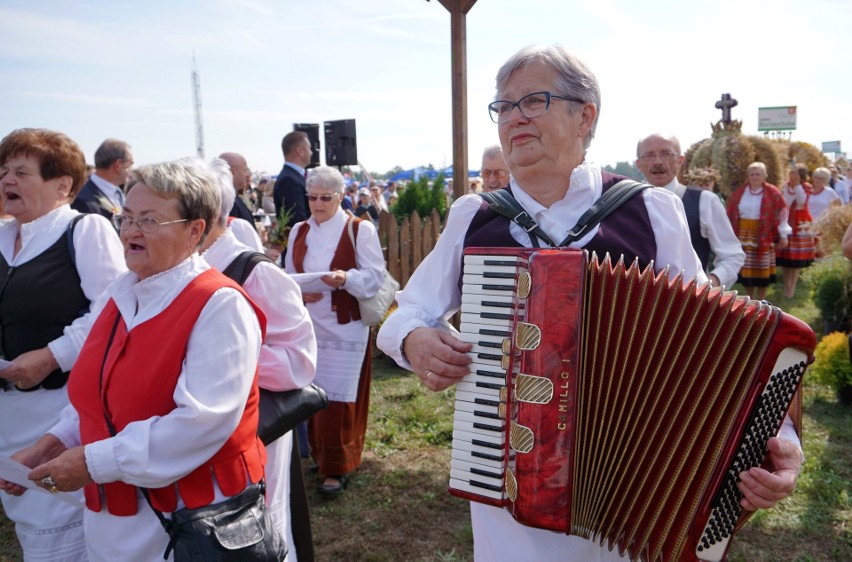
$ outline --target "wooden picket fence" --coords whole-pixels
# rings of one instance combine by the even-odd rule
[[[443,227],[438,210],[433,210],[430,216],[422,219],[416,211],[398,223],[394,215],[387,212],[381,212],[379,220],[379,234],[389,273],[399,282],[401,289],[405,286],[416,268],[431,251],[435,245]]]

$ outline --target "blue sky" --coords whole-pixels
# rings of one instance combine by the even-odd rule
[[[131,142],[137,164],[195,154],[195,142],[190,74],[194,52],[200,73],[207,157],[226,151],[243,152],[253,170],[277,173],[281,166],[280,139],[296,123],[355,118],[359,159],[369,170],[383,172],[395,165],[452,164],[449,13],[435,0],[276,0],[191,0],[131,2],[33,0],[0,0],[0,135],[19,127],[47,127],[66,132],[80,144],[90,161],[101,140],[112,136]],[[521,47],[535,43],[562,43],[581,57],[597,75],[603,92],[601,119],[588,158],[601,164],[634,159],[637,138],[658,130],[678,135],[685,147],[707,136],[720,115],[713,105],[725,91],[740,101],[733,113],[748,134],[757,134],[757,107],[798,105],[798,128],[792,138],[817,144],[837,139],[852,154],[852,3],[845,0],[739,0],[723,9],[710,0],[686,2],[670,0],[479,0],[467,17],[469,159],[477,169],[482,148],[499,140],[485,108],[494,95],[494,76],[501,63]]]

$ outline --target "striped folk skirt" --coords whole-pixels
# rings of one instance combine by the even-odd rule
[[[745,254],[745,262],[739,273],[738,282],[747,287],[765,287],[776,282],[776,254],[773,246],[762,252],[758,251],[760,221],[756,219],[739,219],[739,238]]]
[[[814,236],[808,231],[802,231],[801,229],[795,234],[788,236],[788,244],[786,249],[776,251],[776,264],[783,267],[800,268],[808,267],[814,261],[816,245]]]

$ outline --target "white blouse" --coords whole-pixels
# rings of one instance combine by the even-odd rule
[[[270,390],[287,390],[305,387],[313,380],[316,366],[317,345],[312,322],[303,303],[299,286],[280,268],[268,261],[260,261],[243,284],[243,288],[263,312],[267,319],[266,334],[260,353],[259,366],[259,385]],[[230,230],[226,230],[201,256],[212,266],[222,272],[238,256],[245,251],[253,249],[241,243]]]
[[[222,288],[215,292],[202,310],[189,338],[186,356],[173,395],[176,408],[165,415],[137,421],[127,426],[115,436],[86,445],[85,454],[87,467],[94,481],[100,483],[119,481],[142,487],[155,488],[167,486],[192,471],[214,455],[233,432],[240,421],[253,380],[244,373],[255,372],[261,343],[261,333],[256,314],[247,300],[232,288]],[[110,299],[114,300],[129,331],[162,312],[191,281],[211,267],[195,254],[169,270],[140,281],[136,274],[128,272],[113,283],[92,307],[92,318],[98,317]],[[79,419],[72,405],[63,411],[60,421],[49,431],[70,448],[80,444]]]

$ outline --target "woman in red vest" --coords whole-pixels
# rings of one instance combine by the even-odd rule
[[[290,273],[329,272],[322,280],[328,289],[321,292],[304,292],[303,297],[315,328],[318,352],[315,382],[326,391],[330,402],[328,408],[314,415],[308,425],[311,455],[317,461],[319,473],[327,477],[318,490],[328,494],[340,493],[345,488],[349,475],[360,463],[366,429],[371,368],[371,351],[368,325],[361,322],[357,298],[374,296],[379,289],[384,277],[384,259],[376,230],[371,222],[352,218],[343,212],[341,203],[344,181],[339,171],[329,167],[318,167],[307,179],[307,193],[311,214],[309,219],[295,225],[290,234],[284,268]]]
[[[165,513],[211,505],[238,494],[264,477],[265,451],[257,436],[257,360],[266,321],[239,287],[213,269],[196,252],[219,210],[220,200],[213,176],[205,170],[176,162],[141,167],[129,184],[123,215],[115,216],[130,272],[117,279],[93,305],[91,327],[71,374],[68,389],[72,407],[66,408],[59,423],[29,449],[24,450],[25,464],[36,467],[28,477],[53,493],[84,488],[87,509],[83,518],[90,560],[161,560],[170,540],[141,491],[147,488],[153,508]]]

